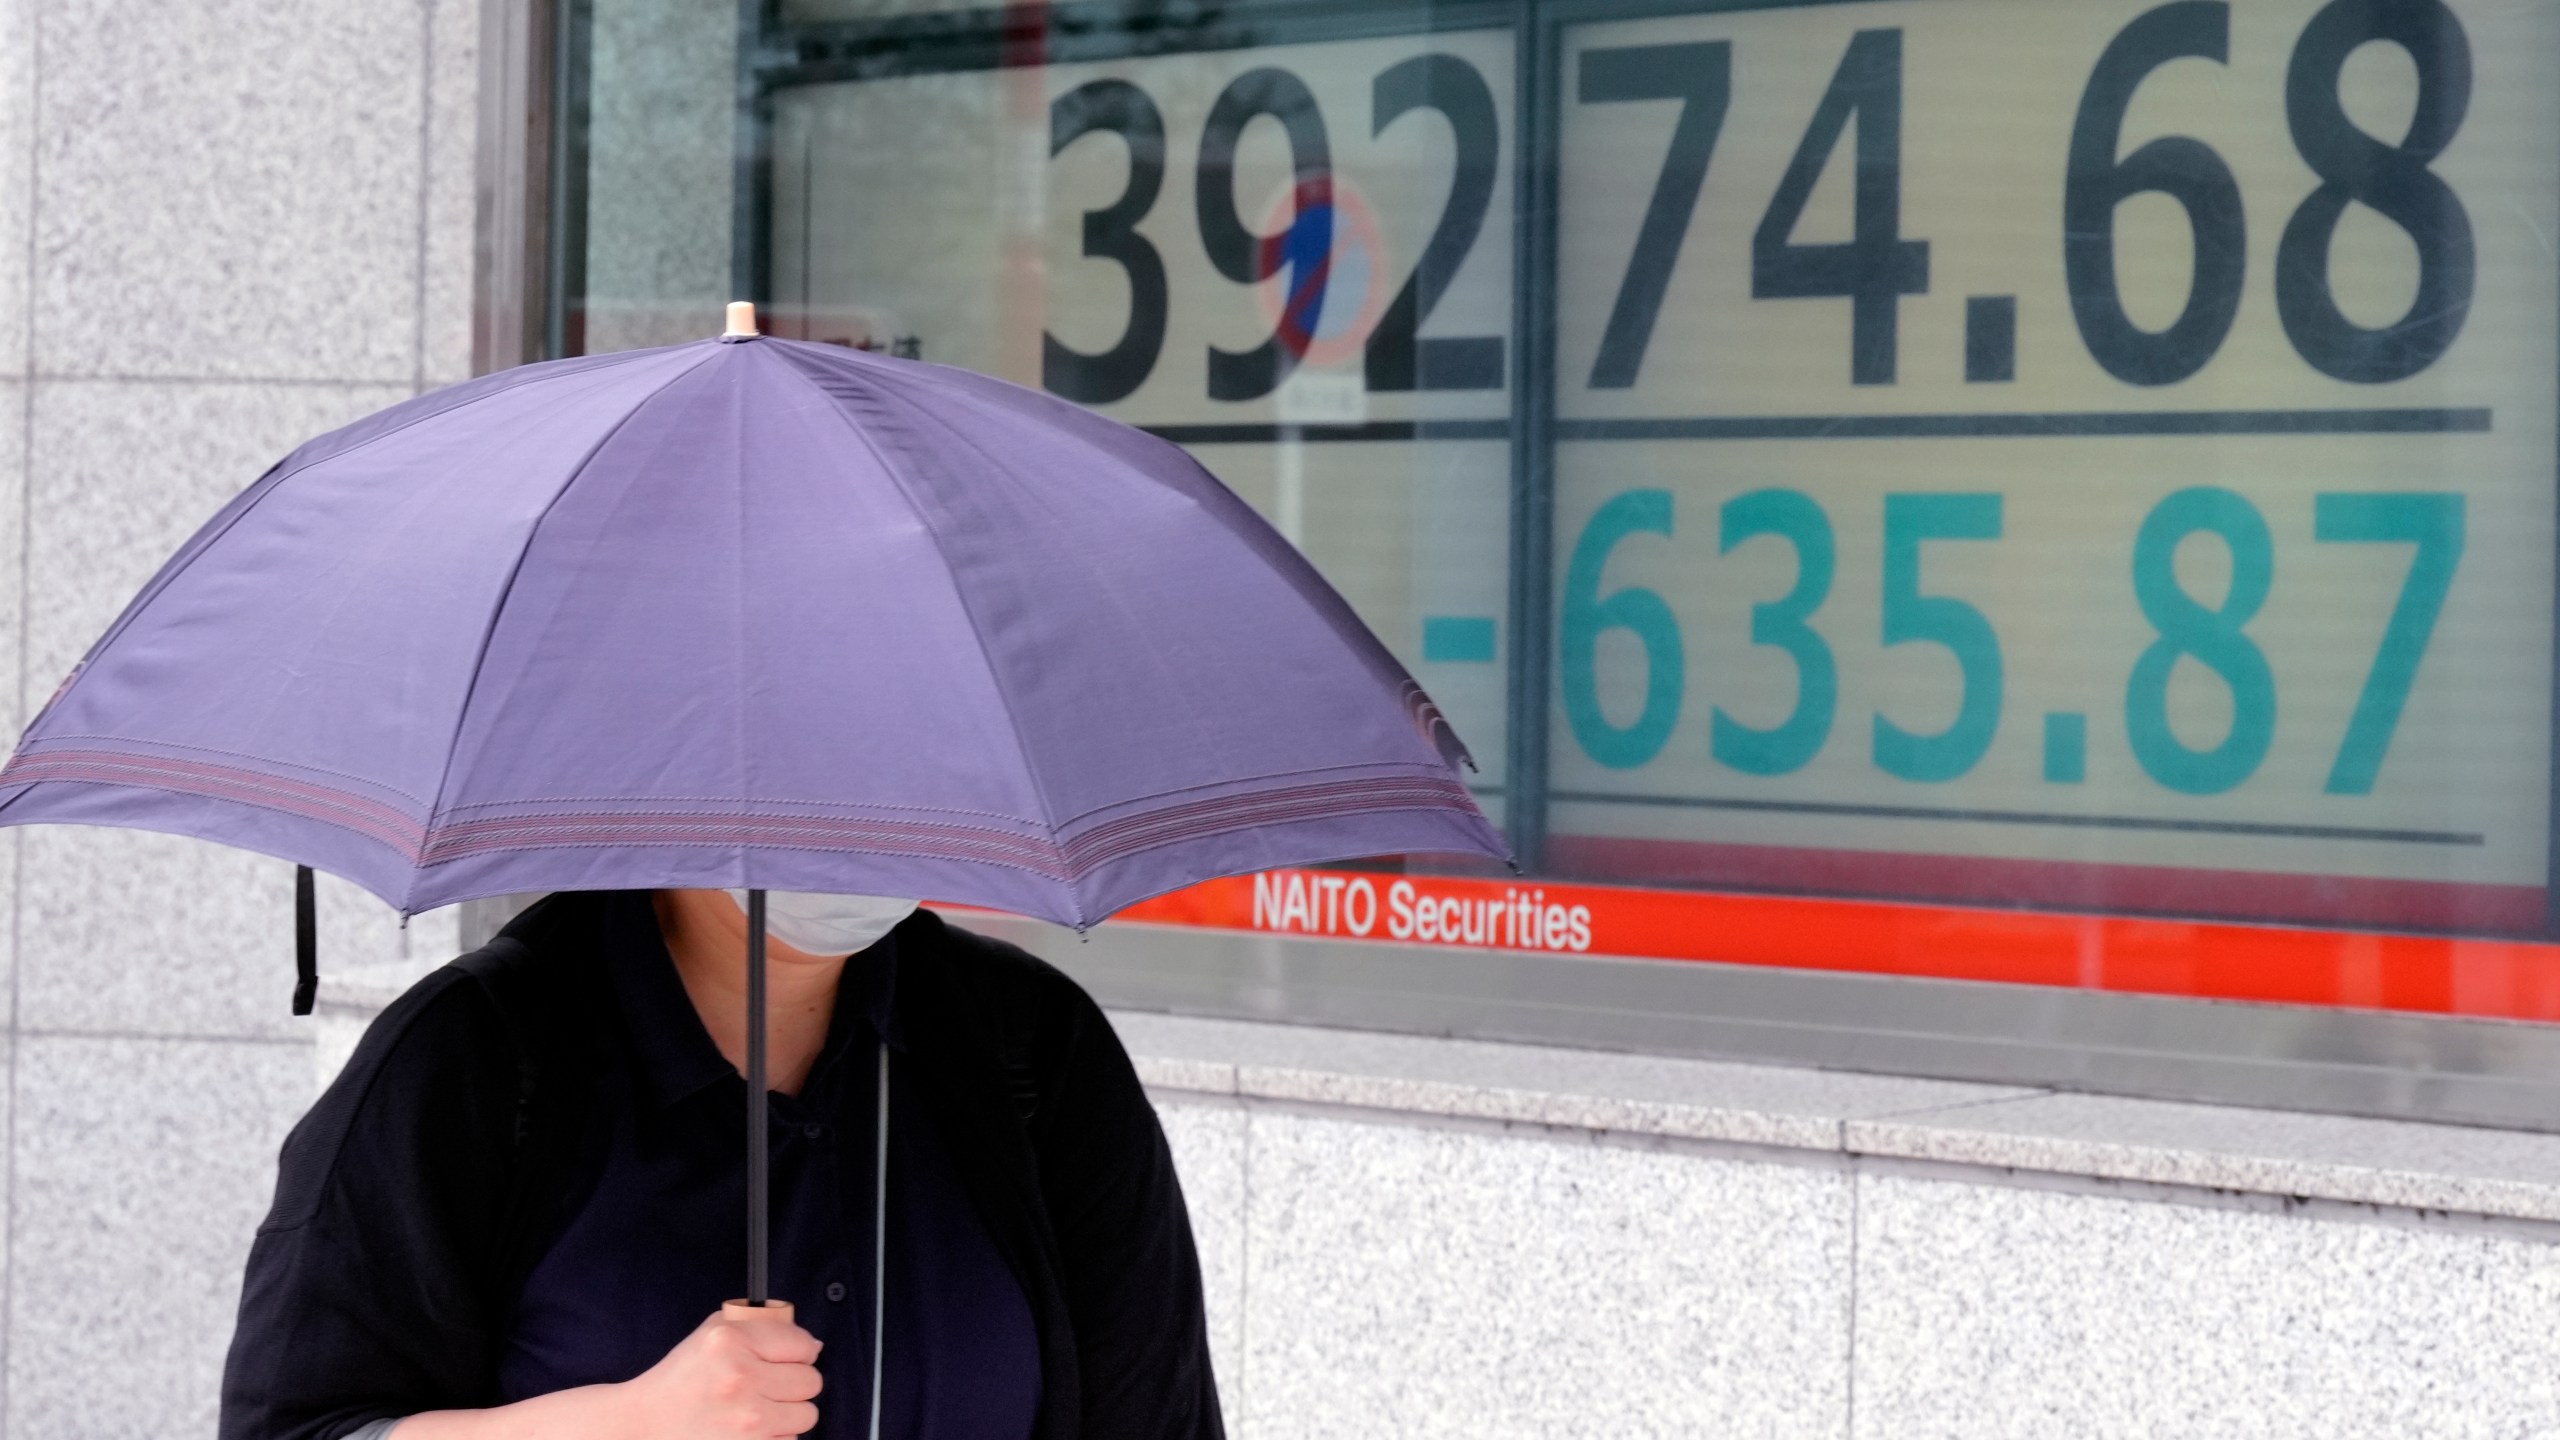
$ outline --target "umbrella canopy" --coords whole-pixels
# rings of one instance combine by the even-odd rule
[[[524,367],[423,396],[307,443],[230,503],[174,556],[67,678],[0,770],[0,823],[69,822],[163,830],[253,849],[344,875],[406,913],[499,893],[581,888],[718,887],[906,895],[986,905],[1083,927],[1136,900],[1216,875],[1396,852],[1508,854],[1455,772],[1464,749],[1421,689],[1286,541],[1180,449],[1042,394],[960,370],[782,339],[737,337]]]

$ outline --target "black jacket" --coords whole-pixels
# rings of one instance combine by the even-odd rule
[[[533,906],[491,945],[423,979],[373,1023],[347,1067],[284,1143],[274,1204],[253,1245],[222,1388],[221,1440],[335,1440],[377,1418],[496,1404],[495,1371],[516,1293],[565,1215],[591,1130],[580,1114],[597,1067],[628,1061],[599,967],[598,909],[610,896],[569,891]],[[919,1092],[990,1232],[1020,1281],[1037,1323],[1044,1381],[1035,1440],[1218,1440],[1224,1434],[1209,1358],[1197,1255],[1165,1139],[1126,1055],[1096,1004],[1066,976],[1021,951],[918,913],[899,926],[896,1007]]]

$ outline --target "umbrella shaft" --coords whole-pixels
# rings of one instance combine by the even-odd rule
[[[766,891],[754,888],[748,892],[748,930],[746,1004],[747,1160],[747,1300],[760,1307],[769,1300],[768,1249],[769,1205],[769,1170],[766,963]]]

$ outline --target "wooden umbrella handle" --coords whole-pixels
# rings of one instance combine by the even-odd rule
[[[722,1310],[724,1319],[740,1322],[778,1321],[785,1324],[795,1323],[795,1309],[791,1302],[773,1300],[760,1307],[743,1300],[732,1300],[724,1303]]]

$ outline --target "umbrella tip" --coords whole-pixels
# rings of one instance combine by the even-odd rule
[[[726,306],[727,326],[723,339],[753,338],[759,335],[754,303],[747,301],[732,301]]]

